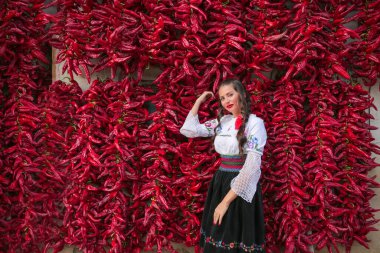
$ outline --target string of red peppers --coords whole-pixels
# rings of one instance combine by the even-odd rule
[[[9,252],[17,252],[21,251],[38,252],[41,247],[40,243],[49,239],[49,226],[53,225],[51,232],[55,228],[53,219],[57,217],[57,209],[52,206],[52,202],[46,201],[48,196],[55,197],[56,192],[54,187],[47,191],[50,179],[49,169],[43,168],[40,156],[39,143],[35,141],[34,134],[41,126],[40,109],[35,99],[39,90],[43,90],[45,84],[50,82],[48,75],[49,71],[47,67],[50,63],[45,55],[49,48],[45,36],[45,26],[48,22],[42,9],[43,1],[34,1],[34,4],[29,4],[29,1],[3,1],[0,13],[1,22],[0,29],[0,53],[1,107],[2,112],[1,119],[2,124],[1,147],[1,197],[0,208],[1,212],[0,227],[0,246],[2,250]]]
[[[7,79],[7,84],[11,86],[9,90],[11,95],[7,99],[5,106],[4,121],[4,145],[3,149],[4,161],[3,169],[5,173],[6,181],[6,188],[3,196],[5,201],[1,204],[4,206],[4,215],[2,219],[4,240],[8,242],[6,249],[15,252],[19,247],[25,250],[36,251],[36,241],[44,240],[43,233],[44,227],[41,223],[41,219],[44,215],[40,213],[41,205],[40,199],[44,200],[44,187],[46,187],[46,183],[40,183],[44,176],[39,173],[38,163],[34,160],[39,156],[31,135],[38,127],[37,125],[40,121],[38,117],[39,109],[33,102],[33,97],[28,93],[25,87],[17,87],[18,84],[17,79],[11,80]]]
[[[53,249],[57,252],[63,250],[65,243],[64,236],[67,232],[67,228],[61,225],[65,214],[65,207],[63,202],[65,190],[71,174],[69,167],[70,163],[70,158],[67,151],[70,144],[67,140],[67,133],[71,126],[73,118],[79,105],[80,95],[82,92],[78,84],[74,81],[68,84],[61,81],[57,81],[50,85],[48,90],[41,93],[38,98],[37,102],[40,109],[40,118],[41,122],[39,128],[34,132],[33,139],[38,146],[37,151],[40,155],[35,161],[38,162],[38,168],[42,170],[45,176],[44,181],[40,183],[46,187],[43,197],[43,201],[40,205],[42,209],[41,213],[47,212],[46,220],[44,223],[44,233],[46,233],[43,252],[48,252],[48,249]]]
[[[338,214],[344,213],[338,223],[340,226],[348,229],[335,240],[347,242],[345,248],[349,253],[353,241],[356,240],[365,247],[369,247],[366,234],[374,229],[371,226],[378,222],[374,215],[375,210],[369,206],[369,201],[375,194],[372,188],[379,187],[379,183],[367,176],[371,169],[378,166],[371,157],[371,153],[379,154],[379,147],[372,144],[372,137],[369,130],[375,130],[375,127],[369,125],[368,121],[374,117],[367,113],[368,109],[373,106],[373,100],[361,85],[355,83],[349,84],[341,81],[340,86],[340,93],[338,97],[339,108],[337,117],[340,122],[342,127],[339,132],[342,137],[337,143],[334,153],[337,159],[338,168],[342,168],[335,175],[336,180],[340,185],[340,191],[337,195],[340,200]]]
[[[4,88],[4,83],[5,81],[1,75],[0,76],[0,102],[1,100],[0,107],[0,130],[2,134],[6,128],[3,123],[4,117],[4,108],[5,96],[3,92]],[[1,170],[0,173],[0,202],[2,203],[6,203],[4,196],[7,190],[7,186],[9,182],[7,173],[5,170]],[[0,234],[8,233],[7,232],[7,228],[5,224],[3,219],[1,219],[0,222]],[[0,168],[4,168],[4,157],[3,148],[1,148],[0,151]],[[0,215],[2,215],[2,217],[6,217],[7,209],[8,209],[5,205],[0,205]],[[5,147],[4,138],[0,138],[0,143],[1,147]],[[5,248],[5,243],[3,240],[1,243],[0,241],[0,246],[1,248]]]
[[[380,56],[380,51],[379,26],[376,25],[379,19],[379,15],[378,9],[380,5],[379,1],[363,2],[358,1],[356,4],[357,6],[357,12],[346,20],[349,22],[357,21],[357,27],[355,30],[357,40],[349,44],[348,48],[356,53],[352,55],[352,57],[347,59],[349,66],[352,66],[352,76],[360,79],[363,84],[367,86],[371,86],[375,85],[379,76]]]
[[[140,189],[134,195],[134,200],[140,202],[142,217],[134,226],[140,227],[144,240],[140,240],[146,250],[154,250],[161,253],[164,249],[170,252],[176,252],[170,242],[179,241],[175,229],[170,228],[179,220],[176,208],[177,202],[174,197],[173,180],[176,176],[174,167],[178,168],[179,158],[179,153],[176,149],[177,144],[171,134],[179,135],[177,115],[173,110],[173,100],[171,96],[171,92],[158,82],[155,91],[151,88],[141,87],[142,94],[140,100],[150,102],[145,104],[151,111],[144,126],[144,130],[140,131],[145,134],[139,138],[139,147],[140,153],[139,166],[141,170],[140,180],[136,185],[136,189]],[[137,81],[141,79],[143,72],[152,65],[168,64],[172,59],[168,54],[166,48],[171,36],[170,28],[174,23],[170,16],[172,11],[169,0],[156,3],[149,1],[142,1],[149,14],[140,13],[144,31],[139,39],[139,47],[142,55],[138,66]]]

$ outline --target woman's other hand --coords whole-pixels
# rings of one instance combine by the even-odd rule
[[[216,208],[214,212],[214,217],[213,221],[214,225],[220,225],[224,216],[227,211],[230,205],[222,201]]]

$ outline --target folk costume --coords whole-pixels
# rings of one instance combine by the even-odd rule
[[[245,134],[247,141],[244,147],[244,154],[240,156],[238,141],[236,137],[239,127],[235,126],[240,118],[236,118],[232,115],[226,115],[221,118],[219,125],[217,119],[208,121],[203,124],[199,122],[198,115],[193,115],[190,111],[180,131],[184,135],[189,138],[202,137],[210,137],[216,134],[214,144],[216,152],[220,154],[221,158],[221,165],[214,175],[209,187],[201,224],[201,236],[200,245],[204,249],[204,253],[223,253],[264,252],[264,241],[265,237],[262,195],[259,180],[261,173],[260,165],[263,152],[267,137],[265,127],[262,119],[251,114],[245,127]],[[238,196],[230,205],[224,217],[220,226],[213,224],[213,218],[214,210],[227,194],[231,188]]]

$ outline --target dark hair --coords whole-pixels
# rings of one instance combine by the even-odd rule
[[[250,107],[251,109],[251,102],[250,97],[246,90],[244,86],[239,80],[233,79],[226,79],[220,83],[218,91],[222,86],[232,85],[235,91],[239,92],[239,102],[241,106],[241,112],[243,119],[242,123],[238,131],[237,136],[236,135],[239,145],[239,154],[243,154],[243,148],[247,140],[247,139],[244,133],[245,131],[245,127],[249,119],[251,112]],[[224,107],[223,109],[222,104],[220,100],[219,101],[218,120],[219,124],[218,125],[215,129],[217,129],[220,125],[220,120],[224,114],[223,113]],[[216,137],[216,132],[215,135]]]

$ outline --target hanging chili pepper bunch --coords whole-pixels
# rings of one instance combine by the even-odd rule
[[[245,26],[242,20],[245,14],[243,5],[238,1],[229,1],[225,3],[221,3],[220,1],[211,1],[210,3],[205,5],[204,9],[209,12],[207,19],[207,23],[204,25],[207,37],[207,57],[204,63],[207,64],[208,68],[204,70],[204,76],[200,79],[199,88],[203,87],[202,84],[209,83],[213,80],[212,90],[216,93],[217,86],[221,80],[241,74],[244,63],[246,59],[246,51],[249,47],[249,43],[246,43],[248,34]],[[242,66],[239,64],[243,62]]]
[[[277,247],[285,243],[286,252],[292,252],[296,249],[305,251],[307,247],[304,241],[300,238],[300,234],[304,234],[307,222],[308,213],[303,204],[304,200],[311,198],[305,189],[302,164],[304,148],[304,131],[302,126],[299,121],[304,116],[303,105],[304,99],[301,88],[302,83],[293,80],[279,86],[273,94],[273,99],[274,113],[267,130],[269,134],[273,133],[273,138],[268,138],[268,146],[266,149],[267,154],[265,158],[269,164],[264,163],[263,170],[263,188],[264,196],[268,198],[265,202],[268,208],[266,221],[270,228],[267,237],[270,241],[268,243],[268,250],[280,250]]]
[[[242,76],[242,80],[246,83],[246,89],[251,94],[252,108],[254,113],[271,123],[271,118],[274,113],[272,110],[271,102],[272,93],[275,89],[274,80],[274,73],[287,67],[289,58],[292,52],[283,46],[288,37],[286,27],[283,25],[290,22],[290,11],[286,8],[284,0],[276,3],[270,3],[261,1],[245,2],[243,22],[245,26],[247,42],[250,45],[245,54],[244,59],[240,61],[234,72],[237,75]]]
[[[243,9],[243,13],[237,18],[241,21],[239,25],[234,24],[227,27],[226,32],[237,30],[241,32],[237,35],[246,39],[246,47],[243,56],[237,57],[229,57],[230,61],[237,65],[234,74],[241,76],[241,80],[245,83],[252,84],[253,80],[253,75],[257,78],[254,80],[268,85],[271,81],[265,73],[271,70],[268,66],[269,61],[267,60],[274,54],[275,48],[271,45],[272,43],[269,39],[266,41],[262,40],[273,33],[275,34],[280,33],[282,28],[279,24],[286,22],[283,20],[279,21],[279,19],[287,18],[286,13],[280,10],[281,2],[272,6],[273,4],[254,1],[250,3],[244,3],[244,6],[237,7]],[[257,87],[253,87],[253,89],[257,89]]]
[[[336,242],[333,237],[333,234],[339,234],[338,229],[342,229],[335,225],[334,216],[330,216],[330,211],[334,211],[338,207],[336,203],[336,189],[334,184],[330,184],[334,174],[339,170],[336,163],[333,149],[336,139],[340,137],[337,133],[340,126],[339,122],[334,117],[334,110],[337,102],[335,96],[331,91],[330,86],[322,84],[314,87],[310,84],[310,93],[308,96],[310,103],[310,111],[308,111],[309,116],[306,118],[305,135],[307,142],[305,146],[305,169],[307,169],[306,178],[311,186],[312,198],[307,201],[307,205],[311,215],[310,220],[310,240],[309,244],[316,245],[316,249],[320,249],[326,246],[331,250],[330,245],[336,246]]]
[[[371,153],[380,154],[380,148],[372,143],[373,139],[369,131],[377,129],[367,123],[374,117],[367,113],[368,109],[373,106],[373,99],[366,90],[364,90],[360,84],[349,83],[342,81],[339,84],[339,94],[337,97],[338,106],[337,117],[342,126],[339,131],[341,137],[337,140],[334,154],[337,159],[337,164],[340,169],[333,177],[333,183],[338,189],[336,201],[338,208],[331,208],[330,216],[334,215],[337,226],[344,228],[340,235],[339,239],[345,242],[346,251],[350,252],[352,243],[355,240],[367,248],[369,248],[367,236],[368,232],[376,230],[372,226],[378,222],[374,214],[377,211],[370,206],[370,199],[374,197],[375,193],[371,188],[380,186],[380,184],[368,176],[369,171],[379,165],[371,157]]]
[[[193,66],[197,62],[201,62],[203,58],[202,51],[205,51],[205,37],[200,34],[203,29],[201,25],[206,16],[198,6],[202,3],[196,2],[191,3],[180,1],[172,8],[176,9],[173,20],[175,22],[174,26],[181,32],[177,34],[173,34],[170,42],[165,49],[169,55],[167,60],[160,62],[164,68],[162,73],[155,81],[158,89],[158,93],[152,101],[155,105],[157,110],[153,115],[153,122],[151,129],[157,128],[160,129],[159,134],[160,148],[157,152],[164,150],[170,151],[165,155],[168,165],[163,164],[160,173],[164,175],[168,173],[167,170],[170,169],[170,177],[164,180],[171,180],[170,188],[164,193],[168,203],[168,207],[177,206],[181,206],[180,210],[167,210],[168,215],[164,218],[165,226],[169,228],[170,234],[163,241],[166,245],[168,240],[175,241],[186,241],[186,245],[192,245],[199,239],[198,231],[200,217],[199,216],[199,209],[202,208],[202,204],[196,202],[195,194],[201,185],[197,176],[190,177],[189,169],[186,174],[182,174],[182,168],[186,164],[185,159],[180,163],[182,156],[184,155],[178,147],[178,138],[183,139],[179,135],[179,126],[178,115],[187,113],[187,109],[183,108],[177,103],[178,99],[182,99],[185,95],[194,95],[194,90],[190,89],[195,84],[194,79],[199,76]],[[190,189],[185,194],[181,194],[184,189]],[[174,138],[168,139],[169,132]],[[172,24],[168,23],[167,27],[170,29]],[[188,87],[181,86],[180,83],[188,85]],[[170,89],[167,87],[170,82]],[[190,194],[191,190],[195,195]],[[198,212],[195,215],[193,211]],[[201,202],[205,200],[199,199]]]
[[[0,248],[6,248],[8,243],[7,242],[4,235],[8,233],[9,229],[10,223],[6,221],[6,218],[9,214],[9,205],[8,205],[10,201],[7,197],[7,187],[9,184],[11,175],[9,170],[8,172],[4,169],[0,170],[0,203],[4,203],[0,205],[0,214],[2,218],[0,220]],[[5,90],[5,80],[1,74],[0,77],[0,102],[1,100],[0,107],[0,130],[3,134],[6,128],[4,124],[5,98],[6,97]],[[5,167],[5,156],[3,152],[5,148],[5,141],[3,137],[0,140],[1,149],[0,147],[0,168],[6,168]]]
[[[140,69],[138,72],[141,80],[142,67],[138,65],[143,62],[141,54],[142,49],[138,43],[139,38],[143,28],[138,6],[136,12],[130,8],[133,3],[109,2],[105,1],[101,3],[89,1],[64,1],[50,4],[58,6],[58,11],[55,17],[53,25],[49,31],[51,39],[49,43],[60,51],[57,57],[57,63],[64,62],[62,70],[64,72],[67,70],[71,77],[74,75],[80,75],[84,72],[89,83],[91,73],[107,69],[111,69],[111,78],[115,79],[118,68],[124,71],[124,75],[128,75],[135,72]]]
[[[4,240],[3,239],[3,235],[8,232],[7,231],[7,226],[4,220],[5,217],[7,217],[8,206],[2,205],[0,205],[0,213],[1,217],[3,217],[0,221],[0,239],[2,239],[0,243],[0,247],[2,248],[6,248],[6,243],[8,243]],[[9,183],[8,175],[9,175],[5,170],[1,170],[0,173],[0,203],[6,203],[6,201],[4,195],[5,195],[7,190],[7,186]],[[0,102],[1,100],[0,107],[0,130],[3,134],[5,128],[3,124],[4,113],[4,108],[5,98],[3,90],[4,90],[4,81],[0,75]],[[4,168],[4,161],[5,157],[3,153],[3,150],[5,146],[4,143],[4,139],[0,137],[0,168]]]
[[[65,207],[63,224],[67,229],[67,233],[65,238],[65,242],[77,246],[87,252],[104,252],[103,247],[107,245],[107,237],[103,238],[100,233],[105,231],[105,227],[108,220],[101,218],[99,213],[105,214],[112,213],[106,204],[111,200],[112,192],[108,193],[107,189],[112,188],[111,182],[99,177],[106,171],[101,170],[103,166],[100,157],[107,139],[109,131],[108,127],[109,119],[106,112],[108,102],[104,88],[105,84],[96,79],[91,85],[91,88],[84,93],[81,98],[85,103],[77,109],[74,117],[65,134],[67,141],[67,151],[70,164],[67,169],[71,172],[68,178],[68,183],[63,194],[63,202]],[[108,175],[113,175],[108,171]]]
[[[78,84],[74,81],[67,84],[61,81],[57,81],[50,85],[48,90],[41,93],[38,98],[38,104],[40,111],[40,122],[39,127],[35,132],[33,138],[37,146],[37,150],[39,157],[35,159],[36,166],[44,173],[42,178],[46,181],[41,185],[46,187],[41,193],[40,213],[44,215],[43,223],[45,236],[44,247],[44,253],[49,249],[53,249],[57,252],[64,248],[64,238],[67,232],[62,225],[62,221],[64,216],[64,206],[62,202],[63,197],[62,193],[64,192],[70,173],[69,166],[69,159],[66,152],[69,148],[66,141],[67,131],[70,127],[77,109],[80,105],[80,96],[82,92]]]
[[[156,111],[150,114],[147,119],[152,123],[144,130],[140,132],[145,135],[139,137],[141,159],[139,161],[139,168],[141,168],[140,185],[139,184],[140,192],[136,194],[134,199],[139,202],[142,202],[145,209],[143,217],[136,225],[144,228],[144,233],[146,237],[144,244],[145,249],[150,250],[153,246],[157,246],[157,252],[161,252],[164,249],[174,252],[169,240],[174,237],[173,232],[168,229],[176,218],[176,200],[173,196],[172,181],[176,176],[176,169],[179,165],[179,153],[176,148],[176,141],[172,138],[168,138],[169,134],[178,133],[178,128],[176,128],[176,115],[167,103],[171,100],[168,92],[163,97],[161,89],[156,95],[145,98],[154,104]],[[170,114],[173,118],[169,119]],[[160,85],[157,86],[160,90]]]
[[[103,237],[110,241],[111,252],[134,251],[143,247],[142,235],[144,232],[138,221],[142,219],[144,202],[135,201],[142,184],[141,177],[141,168],[137,158],[141,157],[140,140],[139,133],[143,132],[145,122],[147,122],[148,110],[142,106],[145,102],[144,97],[139,89],[132,86],[133,81],[125,79],[121,82],[114,82],[108,81],[104,87],[104,94],[108,101],[106,112],[109,119],[108,128],[108,136],[106,140],[106,144],[102,147],[103,152],[99,159],[102,163],[104,167],[104,171],[98,176],[99,180],[104,180],[104,192],[106,196],[104,200],[104,206],[113,211],[110,213],[103,213],[101,217],[108,221],[106,224],[106,231],[102,233]]]
[[[46,18],[48,14],[43,13],[44,1],[38,0],[31,3],[25,0],[23,1],[5,1],[0,11],[0,15],[2,22],[0,29],[0,52],[1,64],[0,68],[5,76],[10,77],[18,73],[23,72],[34,82],[26,82],[24,83],[34,89],[43,82],[45,77],[48,81],[47,74],[47,65],[50,63],[45,54],[48,50],[45,34],[45,26],[48,22]]]
[[[354,52],[353,57],[347,59],[352,69],[352,76],[360,78],[365,86],[371,86],[375,85],[379,76],[380,70],[380,29],[378,25],[379,15],[380,15],[378,11],[380,4],[378,1],[368,2],[364,2],[358,1],[356,4],[357,13],[351,17],[347,18],[347,22],[352,21],[357,21],[357,27],[355,30],[357,40],[349,44],[349,48]],[[346,35],[343,32],[342,36]]]
[[[6,81],[2,73],[0,76],[0,132],[3,134],[6,128],[4,124],[5,98],[6,98],[6,87],[5,83]],[[5,196],[7,190],[7,186],[9,183],[9,178],[7,178],[11,175],[4,170],[1,170],[0,175],[0,203],[6,203]],[[3,153],[3,149],[5,148],[4,138],[2,136],[0,139],[0,168],[4,168],[4,161],[5,157]],[[7,233],[8,229],[4,219],[0,219],[0,239],[2,239],[4,234]],[[1,217],[7,217],[7,214],[9,207],[4,205],[0,205],[0,213]],[[6,240],[1,240],[0,244],[0,248],[6,248]],[[1,67],[0,68],[1,72],[4,72],[5,67],[0,57],[0,63]]]
[[[142,49],[139,45],[138,42],[143,30],[142,20],[140,16],[139,7],[133,9],[129,7],[128,3],[123,3],[115,0],[114,2],[97,4],[92,11],[91,28],[92,33],[89,45],[86,45],[85,50],[89,52],[91,56],[98,59],[93,71],[99,71],[108,68],[111,70],[111,78],[114,79],[118,68],[124,71],[125,76],[135,73],[142,61],[140,57]]]
[[[168,60],[159,62],[165,66],[165,68],[161,76],[169,75],[169,81],[171,85],[175,85],[181,81],[183,82],[186,78],[194,80],[200,78],[199,73],[199,69],[195,69],[195,64],[199,62],[201,66],[206,53],[206,42],[203,29],[202,24],[206,19],[205,13],[199,8],[200,2],[198,1],[191,2],[185,1],[180,1],[171,8],[175,11],[173,18],[175,32],[170,39],[170,43],[167,44]],[[160,78],[154,82],[160,83]],[[167,29],[173,29],[170,25]]]
[[[8,252],[14,252],[20,249],[27,251],[38,251],[39,243],[47,239],[43,222],[46,214],[41,210],[41,202],[45,196],[43,192],[46,184],[44,177],[40,175],[36,159],[38,155],[36,144],[33,139],[33,133],[38,127],[40,121],[38,117],[39,110],[32,95],[48,81],[47,75],[48,71],[46,66],[49,62],[46,57],[47,47],[46,38],[44,38],[46,21],[42,20],[46,17],[42,10],[44,1],[36,1],[32,3],[28,1],[5,1],[2,6],[0,13],[2,22],[0,28],[0,66],[2,83],[1,88],[5,93],[2,102],[3,113],[2,118],[2,146],[1,151],[3,156],[2,165],[2,193],[1,210],[2,214],[0,239],[2,248]]]
[[[8,79],[9,90],[10,94],[5,104],[4,123],[4,147],[3,151],[4,157],[4,165],[3,169],[7,179],[7,186],[2,205],[7,205],[6,212],[3,217],[3,224],[6,229],[2,235],[2,239],[8,243],[6,249],[11,252],[19,248],[30,251],[38,251],[37,242],[44,241],[44,226],[40,223],[44,215],[40,213],[41,205],[40,201],[44,199],[43,188],[47,185],[44,181],[44,176],[40,176],[39,169],[35,160],[39,157],[32,134],[38,127],[40,120],[38,116],[40,110],[36,105],[33,98],[25,87],[26,85],[19,84],[19,79],[11,80]]]
[[[159,1],[158,3],[150,1],[142,1],[142,3],[146,9],[139,12],[143,29],[141,34],[138,39],[138,47],[140,51],[139,62],[137,68],[137,84],[141,79],[144,71],[150,67],[150,64],[158,66],[163,65],[168,66],[173,64],[172,57],[169,57],[166,46],[171,39],[171,34],[174,29],[174,23],[171,18],[172,10],[171,1]]]
[[[94,37],[91,24],[92,20],[92,15],[91,11],[94,5],[93,1],[85,1],[79,0],[75,1],[67,0],[57,0],[48,4],[47,7],[53,6],[57,8],[57,12],[51,19],[51,26],[48,32],[49,44],[60,51],[56,58],[56,63],[64,62],[62,69],[62,74],[67,71],[71,78],[74,79],[74,75],[81,75],[83,72],[90,83],[90,72],[89,67],[94,66],[90,60],[99,57],[99,56],[84,48],[90,44]]]

